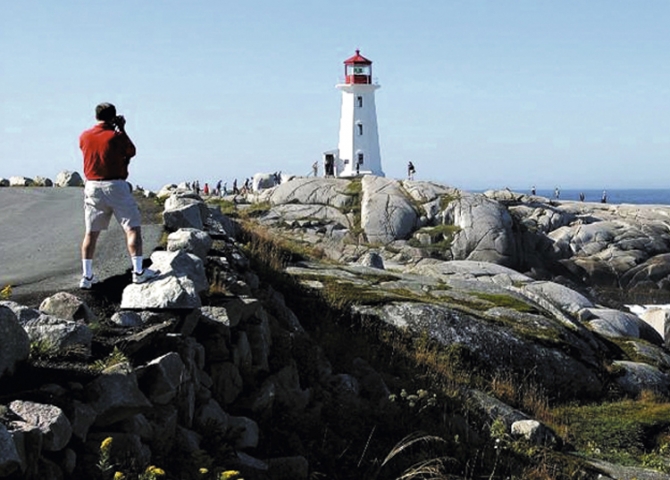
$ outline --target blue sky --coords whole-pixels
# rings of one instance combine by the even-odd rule
[[[165,0],[25,0],[18,2],[3,0],[0,21],[0,178],[15,175],[55,177],[60,170],[82,170],[77,136],[93,123],[93,107],[103,101],[113,102],[128,121],[127,128],[139,151],[131,166],[131,181],[152,189],[182,180],[228,181],[274,170],[305,175],[323,152],[337,147],[341,93],[334,87],[344,72],[342,62],[358,49],[373,62],[373,74],[382,86],[376,93],[382,165],[388,177],[404,177],[407,161],[414,161],[418,179],[434,180],[465,189],[510,188],[524,190],[534,183],[539,188],[667,188],[670,180],[670,4],[667,0],[631,1],[558,1],[310,0],[187,1]]]

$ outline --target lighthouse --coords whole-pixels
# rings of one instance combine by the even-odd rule
[[[378,130],[375,103],[375,92],[380,86],[372,81],[372,61],[363,57],[357,49],[355,55],[344,61],[344,82],[336,86],[342,93],[338,150],[324,153],[327,173],[329,163],[333,165],[332,174],[339,177],[354,177],[367,174],[384,176],[381,164]]]

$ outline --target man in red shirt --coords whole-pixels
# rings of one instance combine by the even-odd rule
[[[86,231],[81,248],[83,276],[80,282],[80,288],[89,289],[100,280],[93,273],[93,258],[97,241],[101,231],[106,230],[113,214],[125,231],[127,248],[130,255],[133,268],[132,278],[134,283],[142,283],[157,276],[158,272],[143,267],[143,261],[140,211],[132,194],[130,183],[126,181],[130,159],[137,153],[135,147],[125,131],[125,117],[117,116],[115,106],[106,102],[95,107],[97,124],[80,135],[80,147],[83,153],[85,182],[84,197],[85,223]]]

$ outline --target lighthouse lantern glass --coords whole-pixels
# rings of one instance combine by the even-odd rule
[[[361,65],[350,65],[352,66],[348,66],[348,70],[347,74],[350,75],[369,75],[369,66]]]

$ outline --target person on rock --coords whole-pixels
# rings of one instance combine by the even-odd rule
[[[412,162],[408,162],[407,171],[408,180],[412,180],[414,179],[414,175],[416,172],[415,168]]]
[[[113,214],[124,230],[126,238],[127,249],[131,257],[132,271],[132,282],[143,283],[157,276],[159,272],[143,267],[141,220],[139,208],[132,194],[132,186],[127,182],[129,161],[136,153],[136,148],[125,131],[126,118],[117,115],[115,106],[109,103],[101,103],[95,108],[96,125],[81,134],[79,140],[83,156],[84,174],[86,179],[84,192],[85,233],[81,248],[83,275],[79,285],[81,289],[91,289],[99,280],[95,275],[93,269],[93,260],[97,241],[102,230],[106,230]]]

